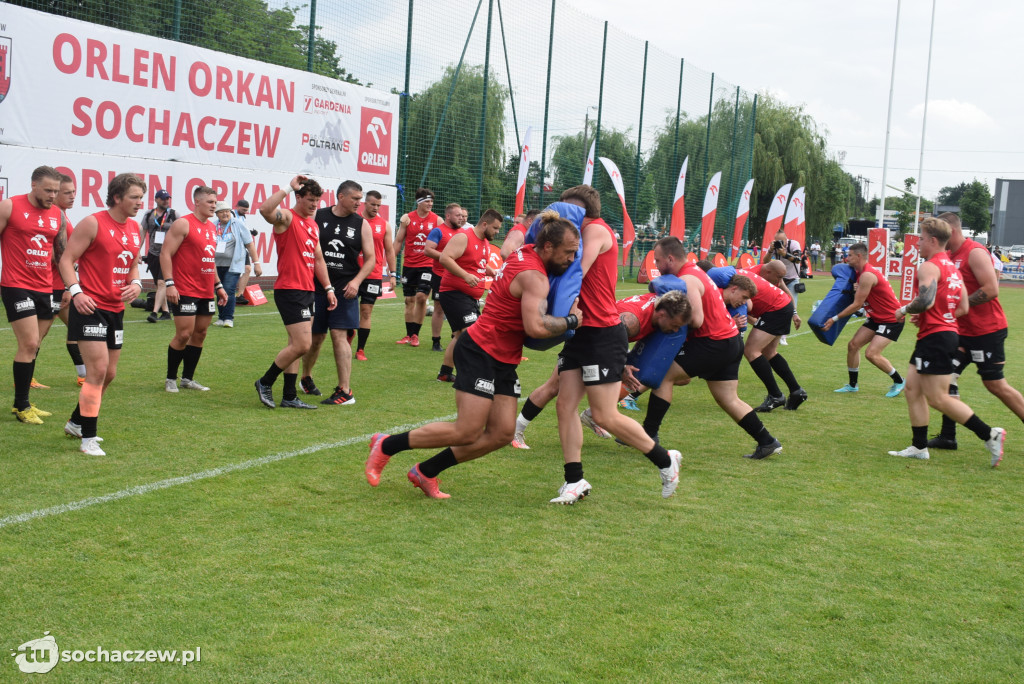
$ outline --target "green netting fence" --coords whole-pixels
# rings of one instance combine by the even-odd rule
[[[714,243],[730,243],[740,193],[752,170],[756,97],[716,75],[557,0],[321,0],[302,5],[261,0],[223,0],[213,3],[190,0],[16,0],[12,4],[321,74],[401,94],[397,211],[411,210],[416,187],[431,187],[440,206],[453,201],[467,206],[472,220],[490,206],[507,215],[513,210],[521,144],[529,127],[533,161],[527,183],[527,208],[547,206],[563,189],[581,183],[590,142],[597,141],[597,155],[613,159],[623,175],[627,205],[638,234],[622,276],[632,278],[654,240],[667,233],[678,173],[684,158],[689,158],[686,193],[687,238],[691,244],[698,238],[704,192],[713,173],[722,172]],[[615,228],[622,227],[621,208],[610,181],[598,163],[593,183],[602,193],[604,218]]]

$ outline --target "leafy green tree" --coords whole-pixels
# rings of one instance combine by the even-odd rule
[[[473,216],[477,202],[481,143],[480,136],[480,121],[482,106],[483,66],[463,65],[456,81],[454,67],[448,67],[441,78],[410,98],[408,120],[404,134],[407,142],[407,165],[404,172],[405,196],[409,203],[416,187],[422,184],[432,189],[440,206],[454,201],[465,205]],[[489,78],[484,155],[481,209],[492,207],[506,214],[513,209],[514,177],[509,191],[509,164],[504,149],[504,120],[508,89],[502,86],[492,72]]]
[[[987,184],[975,178],[963,193],[960,199],[960,216],[963,225],[978,233],[988,231],[991,226],[991,220],[990,207],[992,203],[992,198]]]
[[[939,190],[937,200],[939,205],[955,206],[959,206],[962,197],[971,185],[966,182],[962,182],[954,186],[945,186]]]

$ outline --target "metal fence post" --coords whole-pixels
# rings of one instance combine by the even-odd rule
[[[180,41],[181,14],[182,10],[182,0],[174,0],[172,35],[173,40]]]
[[[711,84],[709,98],[709,106],[707,119],[704,168],[704,174],[702,187],[706,188],[707,184],[709,168],[709,157],[710,135],[710,130],[712,118],[714,97],[714,86],[715,74],[711,73]]]
[[[548,136],[549,108],[550,100],[551,71],[556,7],[556,0],[552,0],[551,7],[551,15],[549,31],[549,43],[545,92],[544,118],[542,144],[541,169],[541,176],[539,181],[540,189],[538,201],[538,206],[544,206],[544,190],[546,179],[546,151]]]
[[[310,5],[307,54],[307,71],[313,72],[314,56],[316,21],[316,0],[311,0]]]
[[[476,207],[477,211],[477,218],[482,212],[482,198],[485,152],[487,103],[488,99],[489,64],[489,53],[491,37],[493,4],[494,0],[488,0],[488,9],[483,78],[482,103],[479,142],[480,146],[479,159],[479,170]]]
[[[403,191],[407,186],[407,174],[408,170],[407,155],[407,149],[408,135],[407,126],[409,110],[411,105],[410,84],[412,35],[414,0],[409,0],[407,28],[407,37],[404,87],[400,97],[400,117],[401,121],[399,166],[396,170],[396,178],[400,178]]]
[[[595,137],[595,168],[597,163],[600,152],[600,139],[603,104],[603,98],[604,80],[606,60],[607,44],[608,22],[606,20],[604,24],[601,66],[597,125]]]

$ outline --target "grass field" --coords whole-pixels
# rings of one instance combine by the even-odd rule
[[[832,349],[801,333],[782,349],[811,397],[797,412],[776,411],[764,419],[786,450],[759,463],[741,458],[753,444],[713,403],[702,381],[680,390],[660,434],[663,443],[684,453],[681,486],[673,499],[661,500],[658,473],[641,455],[586,433],[583,463],[595,493],[573,508],[548,505],[563,477],[553,407],[541,415],[528,432],[531,451],[506,449],[441,475],[450,501],[429,501],[405,480],[405,470],[432,452],[409,452],[396,457],[375,490],[362,475],[368,435],[453,414],[452,388],[434,381],[441,354],[392,344],[403,332],[401,305],[392,299],[378,306],[366,363],[354,362],[355,405],[307,411],[265,410],[251,388],[285,340],[274,305],[240,309],[234,330],[211,329],[196,379],[214,388],[209,393],[162,391],[169,323],[146,324],[139,310],[129,310],[120,373],[104,401],[99,427],[108,457],[86,458],[60,430],[78,395],[59,323],[43,347],[35,375],[53,389],[33,391],[33,402],[55,414],[41,427],[0,418],[0,630],[5,648],[0,681],[25,680],[9,653],[48,630],[61,650],[202,649],[199,663],[61,663],[40,681],[592,681],[1021,682],[1024,659],[1024,467],[1024,427],[984,389],[973,369],[960,382],[964,397],[985,421],[1009,429],[1006,458],[995,471],[980,441],[961,429],[961,449],[913,462],[885,455],[910,443],[905,400],[883,398],[889,379],[864,361],[858,395],[832,394],[846,380],[845,345],[851,326]],[[544,381],[556,354],[530,352],[520,371],[525,391]],[[1010,382],[1024,385],[1024,341],[1015,333],[1007,343]],[[1001,298],[1015,330],[1024,322],[1024,290],[1004,288]],[[744,362],[739,393],[752,406],[762,401],[764,389]],[[0,329],[0,370],[9,389],[13,333]],[[799,300],[803,318],[832,282],[819,276]],[[888,354],[902,372],[914,343],[910,327]],[[321,389],[333,386],[329,353],[317,368]],[[643,288],[624,283],[623,295]]]

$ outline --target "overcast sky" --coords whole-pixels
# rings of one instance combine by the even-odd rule
[[[870,178],[870,195],[877,195],[881,186],[887,110],[896,17],[896,0],[860,0],[854,3],[820,0],[681,2],[677,0],[633,0],[625,13],[621,0],[568,0],[583,11],[653,44],[750,91],[769,91],[790,104],[801,105],[827,130],[830,147],[851,174]],[[1020,33],[1024,25],[1024,3],[1008,0],[938,0],[921,193],[932,199],[941,187],[977,178],[986,182],[994,193],[995,178],[1024,178],[1024,139],[1022,113]],[[887,184],[902,187],[904,178],[918,174],[932,0],[902,0]]]

